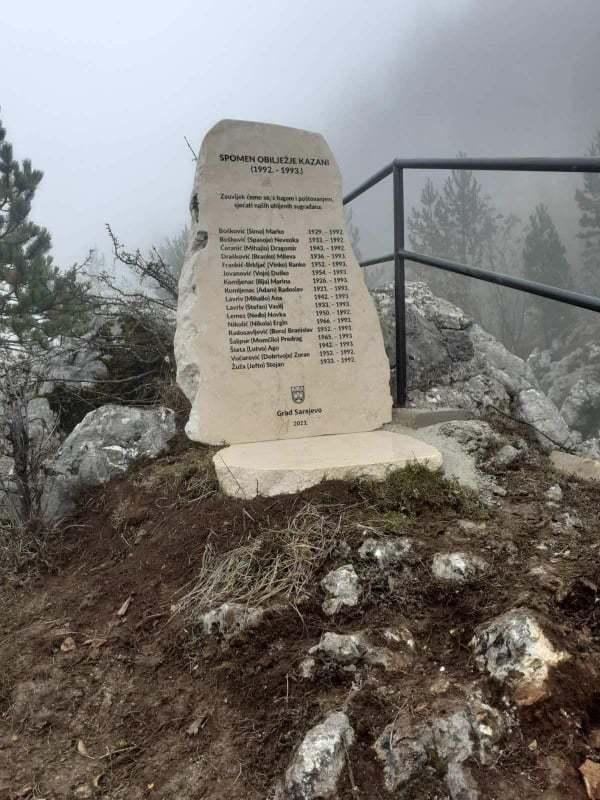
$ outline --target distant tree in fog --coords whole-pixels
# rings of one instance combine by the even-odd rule
[[[578,235],[583,244],[582,258],[584,271],[590,282],[590,289],[600,296],[600,173],[583,173],[583,189],[578,189],[575,195],[577,203],[581,212],[580,219],[580,231]],[[600,157],[600,128],[596,133],[593,141],[588,151],[588,155],[594,157]]]
[[[526,277],[538,282],[567,289],[572,287],[571,269],[566,256],[566,250],[547,208],[544,204],[538,204],[530,216],[523,247],[523,264]],[[532,296],[530,302],[537,311],[540,342],[544,347],[550,347],[555,337],[563,331],[571,313],[570,308],[561,303]]]
[[[471,170],[455,169],[450,173],[440,192],[431,180],[427,181],[421,195],[420,207],[411,209],[407,222],[410,245],[416,251],[480,267],[484,265],[487,251],[498,229],[498,223],[501,218],[488,197],[483,192],[482,187]],[[433,289],[469,312],[475,304],[471,283],[455,275],[431,270],[433,274],[428,281]],[[459,153],[459,157],[464,157],[465,153]]]

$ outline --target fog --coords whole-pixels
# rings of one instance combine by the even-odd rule
[[[453,156],[460,150],[474,156],[583,156],[600,121],[600,6],[596,0],[563,1],[406,0],[265,2],[115,2],[84,4],[59,0],[50,4],[39,1],[3,8],[1,23],[3,63],[0,79],[1,115],[18,158],[28,157],[46,174],[35,203],[34,218],[52,232],[55,259],[64,266],[83,258],[90,248],[109,251],[104,225],[108,221],[126,245],[143,249],[180,230],[186,222],[194,164],[184,136],[197,148],[206,129],[223,116],[274,122],[323,132],[335,152],[348,190],[395,156]],[[580,179],[575,176],[483,176],[482,181],[501,209],[526,216],[537,201],[548,202],[572,259],[576,259],[574,190]],[[355,205],[365,256],[390,251],[391,188],[387,183]],[[416,174],[407,182],[408,202],[414,200],[425,176]]]

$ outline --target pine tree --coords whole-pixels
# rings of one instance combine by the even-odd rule
[[[483,194],[481,185],[470,170],[453,170],[444,185],[440,205],[440,217],[449,251],[448,258],[474,266],[481,266],[486,246],[492,239],[497,229],[497,220],[499,216],[492,207],[488,198]],[[461,158],[466,154],[460,153]]]
[[[407,223],[411,246],[418,252],[439,257],[448,256],[448,246],[443,228],[445,221],[441,198],[431,179],[427,179],[421,194],[421,208],[412,207]]]
[[[530,216],[523,249],[523,264],[526,277],[538,282],[567,289],[572,287],[571,269],[566,256],[566,250],[547,208],[544,204],[538,204]],[[563,331],[570,315],[570,309],[563,304],[541,298],[532,298],[532,303],[538,311],[539,336],[546,347],[550,347],[555,337]]]
[[[501,218],[483,193],[481,185],[470,170],[454,169],[439,192],[431,180],[427,181],[421,195],[421,207],[412,209],[407,222],[410,244],[418,252],[461,262],[472,266],[483,267],[488,249],[497,231],[498,222]],[[428,281],[434,290],[471,313],[475,313],[478,307],[472,282],[455,275],[428,269]],[[459,157],[464,157],[465,153],[459,153]]]
[[[584,272],[589,282],[591,290],[600,296],[600,173],[583,173],[583,188],[576,191],[575,198],[581,212],[579,223],[581,229],[578,235],[583,244],[582,259]],[[588,151],[590,157],[600,157],[600,130],[599,128]]]
[[[26,159],[21,164],[13,158],[13,148],[6,138],[6,131],[0,122],[0,345],[9,346],[13,343],[47,345],[50,339],[60,334],[75,334],[85,324],[87,304],[87,285],[79,281],[77,267],[62,272],[54,265],[50,254],[51,238],[47,230],[29,219],[33,198],[43,176],[41,171],[33,169],[30,160]]]

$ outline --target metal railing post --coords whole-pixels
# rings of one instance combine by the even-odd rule
[[[395,317],[396,405],[405,408],[407,399],[407,362],[406,339],[405,299],[405,262],[404,257],[401,253],[404,249],[404,236],[405,232],[404,217],[404,201],[403,170],[395,160],[393,166],[393,202],[394,224],[394,287]]]

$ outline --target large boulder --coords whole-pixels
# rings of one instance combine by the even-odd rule
[[[105,405],[91,412],[78,424],[64,442],[56,457],[48,466],[48,480],[43,499],[43,507],[48,520],[56,520],[73,511],[76,493],[84,488],[99,485],[126,471],[133,462],[141,458],[154,458],[164,451],[176,432],[175,415],[170,409],[162,407],[143,409],[113,405]]]
[[[569,383],[559,395],[551,394],[552,382],[545,379],[550,356],[532,358],[527,362],[512,353],[499,341],[455,306],[433,294],[425,283],[409,282],[406,287],[407,365],[409,400],[412,405],[423,407],[456,407],[480,414],[491,408],[520,419],[534,428],[540,444],[549,450],[553,443],[578,448],[594,456],[593,442],[581,443],[582,436],[595,436],[595,426],[589,424],[589,414],[597,407],[600,421],[600,385],[591,384],[587,373],[585,390],[579,385]],[[395,362],[395,352],[393,286],[389,285],[371,291],[380,317],[387,352],[393,373]],[[567,421],[580,432],[574,436]],[[600,356],[587,356],[600,362]]]
[[[593,318],[586,322],[569,329],[554,342],[551,349],[533,351],[527,362],[535,374],[542,389],[557,407],[569,426],[580,433],[584,439],[600,438],[600,323]]]

